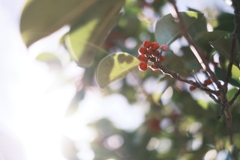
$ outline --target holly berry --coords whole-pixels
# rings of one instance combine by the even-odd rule
[[[152,50],[155,50],[159,48],[160,47],[158,43],[156,42],[152,42],[151,45]]]
[[[194,86],[190,86],[189,89],[191,91],[195,90],[197,88]]]
[[[160,61],[163,62],[165,60],[164,56],[161,55],[160,57]]]
[[[147,49],[146,48],[142,46],[142,48],[141,46],[138,50],[139,54],[146,54],[147,53]]]
[[[168,51],[169,47],[167,46],[169,45],[163,44],[159,47],[165,52]]]
[[[204,85],[208,85],[212,84],[212,81],[209,79],[208,79],[204,81]]]
[[[218,67],[218,63],[217,62],[213,62],[213,65],[216,67]]]
[[[145,55],[141,54],[139,56],[138,54],[138,59],[141,61],[145,61],[147,58]]]
[[[149,48],[151,45],[151,41],[150,40],[146,40],[143,42],[143,46],[146,48]]]
[[[143,61],[141,61],[138,66],[139,70],[142,71],[146,71],[147,69],[147,65],[148,67],[147,62]]]

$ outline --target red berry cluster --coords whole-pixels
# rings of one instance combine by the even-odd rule
[[[150,40],[146,40],[142,43],[144,44],[138,49],[139,54],[138,58],[140,61],[139,66],[138,66],[140,71],[146,71],[148,66],[154,71],[156,71],[159,69],[153,65],[149,65],[148,62],[152,62],[153,64],[159,62],[163,62],[164,60],[164,56],[162,56],[162,52],[164,51],[164,52],[168,51],[168,45],[164,44],[161,45],[161,46],[156,42],[151,42]]]

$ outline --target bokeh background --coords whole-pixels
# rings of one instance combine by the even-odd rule
[[[0,160],[113,160],[120,160],[124,159],[135,160],[176,159],[181,160],[196,159],[213,160],[227,160],[229,143],[223,119],[220,123],[215,118],[220,108],[201,91],[195,91],[189,94],[188,87],[189,86],[149,70],[145,74],[137,71],[128,74],[126,78],[114,82],[104,89],[100,89],[95,80],[93,67],[85,69],[77,66],[75,62],[72,62],[65,47],[59,42],[62,36],[70,29],[67,25],[55,33],[35,43],[27,49],[21,37],[19,26],[21,13],[26,0],[0,0],[0,107]],[[154,27],[157,21],[164,15],[170,13],[171,9],[165,1],[141,0],[126,0],[125,11],[118,24],[109,35],[102,48],[109,53],[124,51],[136,56],[138,48],[144,40],[149,39],[154,40]],[[195,9],[203,12],[207,18],[209,31],[219,27],[221,20],[219,16],[232,18],[233,9],[230,1],[200,0],[202,1],[178,0],[177,4],[180,11],[186,11],[190,9]],[[168,56],[175,58],[165,64],[172,67],[176,64],[175,69],[179,68],[178,63],[183,62],[186,42],[182,37],[170,46],[175,54]],[[236,126],[234,137],[237,147],[240,147],[240,135]],[[220,29],[229,31],[232,26],[226,24]],[[234,114],[238,115],[240,108],[234,107]],[[183,71],[184,65],[180,65],[179,73]],[[189,71],[184,70],[184,74]]]

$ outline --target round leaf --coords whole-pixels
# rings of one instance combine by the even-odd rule
[[[155,37],[158,43],[161,44],[170,44],[175,40],[181,36],[181,32],[178,24],[170,13],[159,20],[156,25]],[[191,28],[192,27],[203,18],[203,14],[198,12],[189,11],[187,12],[181,12],[180,14],[187,29]]]
[[[124,77],[130,72],[137,68],[138,64],[139,64],[139,60],[135,57],[127,53],[118,53],[114,54],[111,54],[107,56],[103,59],[101,61],[99,64],[97,71],[97,81],[100,87],[103,88],[110,83],[116,80]]]

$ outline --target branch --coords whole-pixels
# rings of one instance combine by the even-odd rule
[[[209,98],[211,98],[218,104],[222,103],[217,99],[215,98],[217,97],[215,97],[210,93],[207,94],[211,97]]]
[[[176,5],[176,1],[174,0],[169,0],[169,1],[172,5],[175,11],[177,17],[174,17],[177,19],[182,35],[185,37],[189,44],[191,49],[195,55],[195,56],[202,67],[202,68],[208,72],[212,80],[217,86],[219,90],[223,90],[223,88],[221,84],[218,80],[215,74],[210,68],[204,58],[204,54],[205,55],[197,46],[193,40],[188,33],[186,28],[180,15],[178,9]]]
[[[186,79],[186,78],[182,76],[177,73],[167,69],[167,68],[162,65],[160,64],[162,63],[155,63],[154,65],[163,72],[163,73],[168,75],[172,77],[173,78],[178,79],[180,81],[185,82],[192,85],[196,86],[196,87],[201,89],[207,92],[218,96],[219,94],[219,92],[211,89],[207,87],[202,85],[202,84],[194,82],[194,81]]]
[[[238,90],[235,94],[233,98],[229,101],[229,108],[231,106],[239,95],[240,93],[240,89],[238,89]]]
[[[239,24],[240,22],[240,8],[238,2],[238,0],[232,0],[233,5],[234,9],[234,29],[232,33],[232,42],[231,46],[230,61],[228,65],[228,68],[224,83],[224,87],[226,92],[227,92],[227,87],[230,77],[231,79],[232,73],[232,66],[234,62],[234,60],[235,54],[234,56],[237,40],[238,31],[240,26]]]

